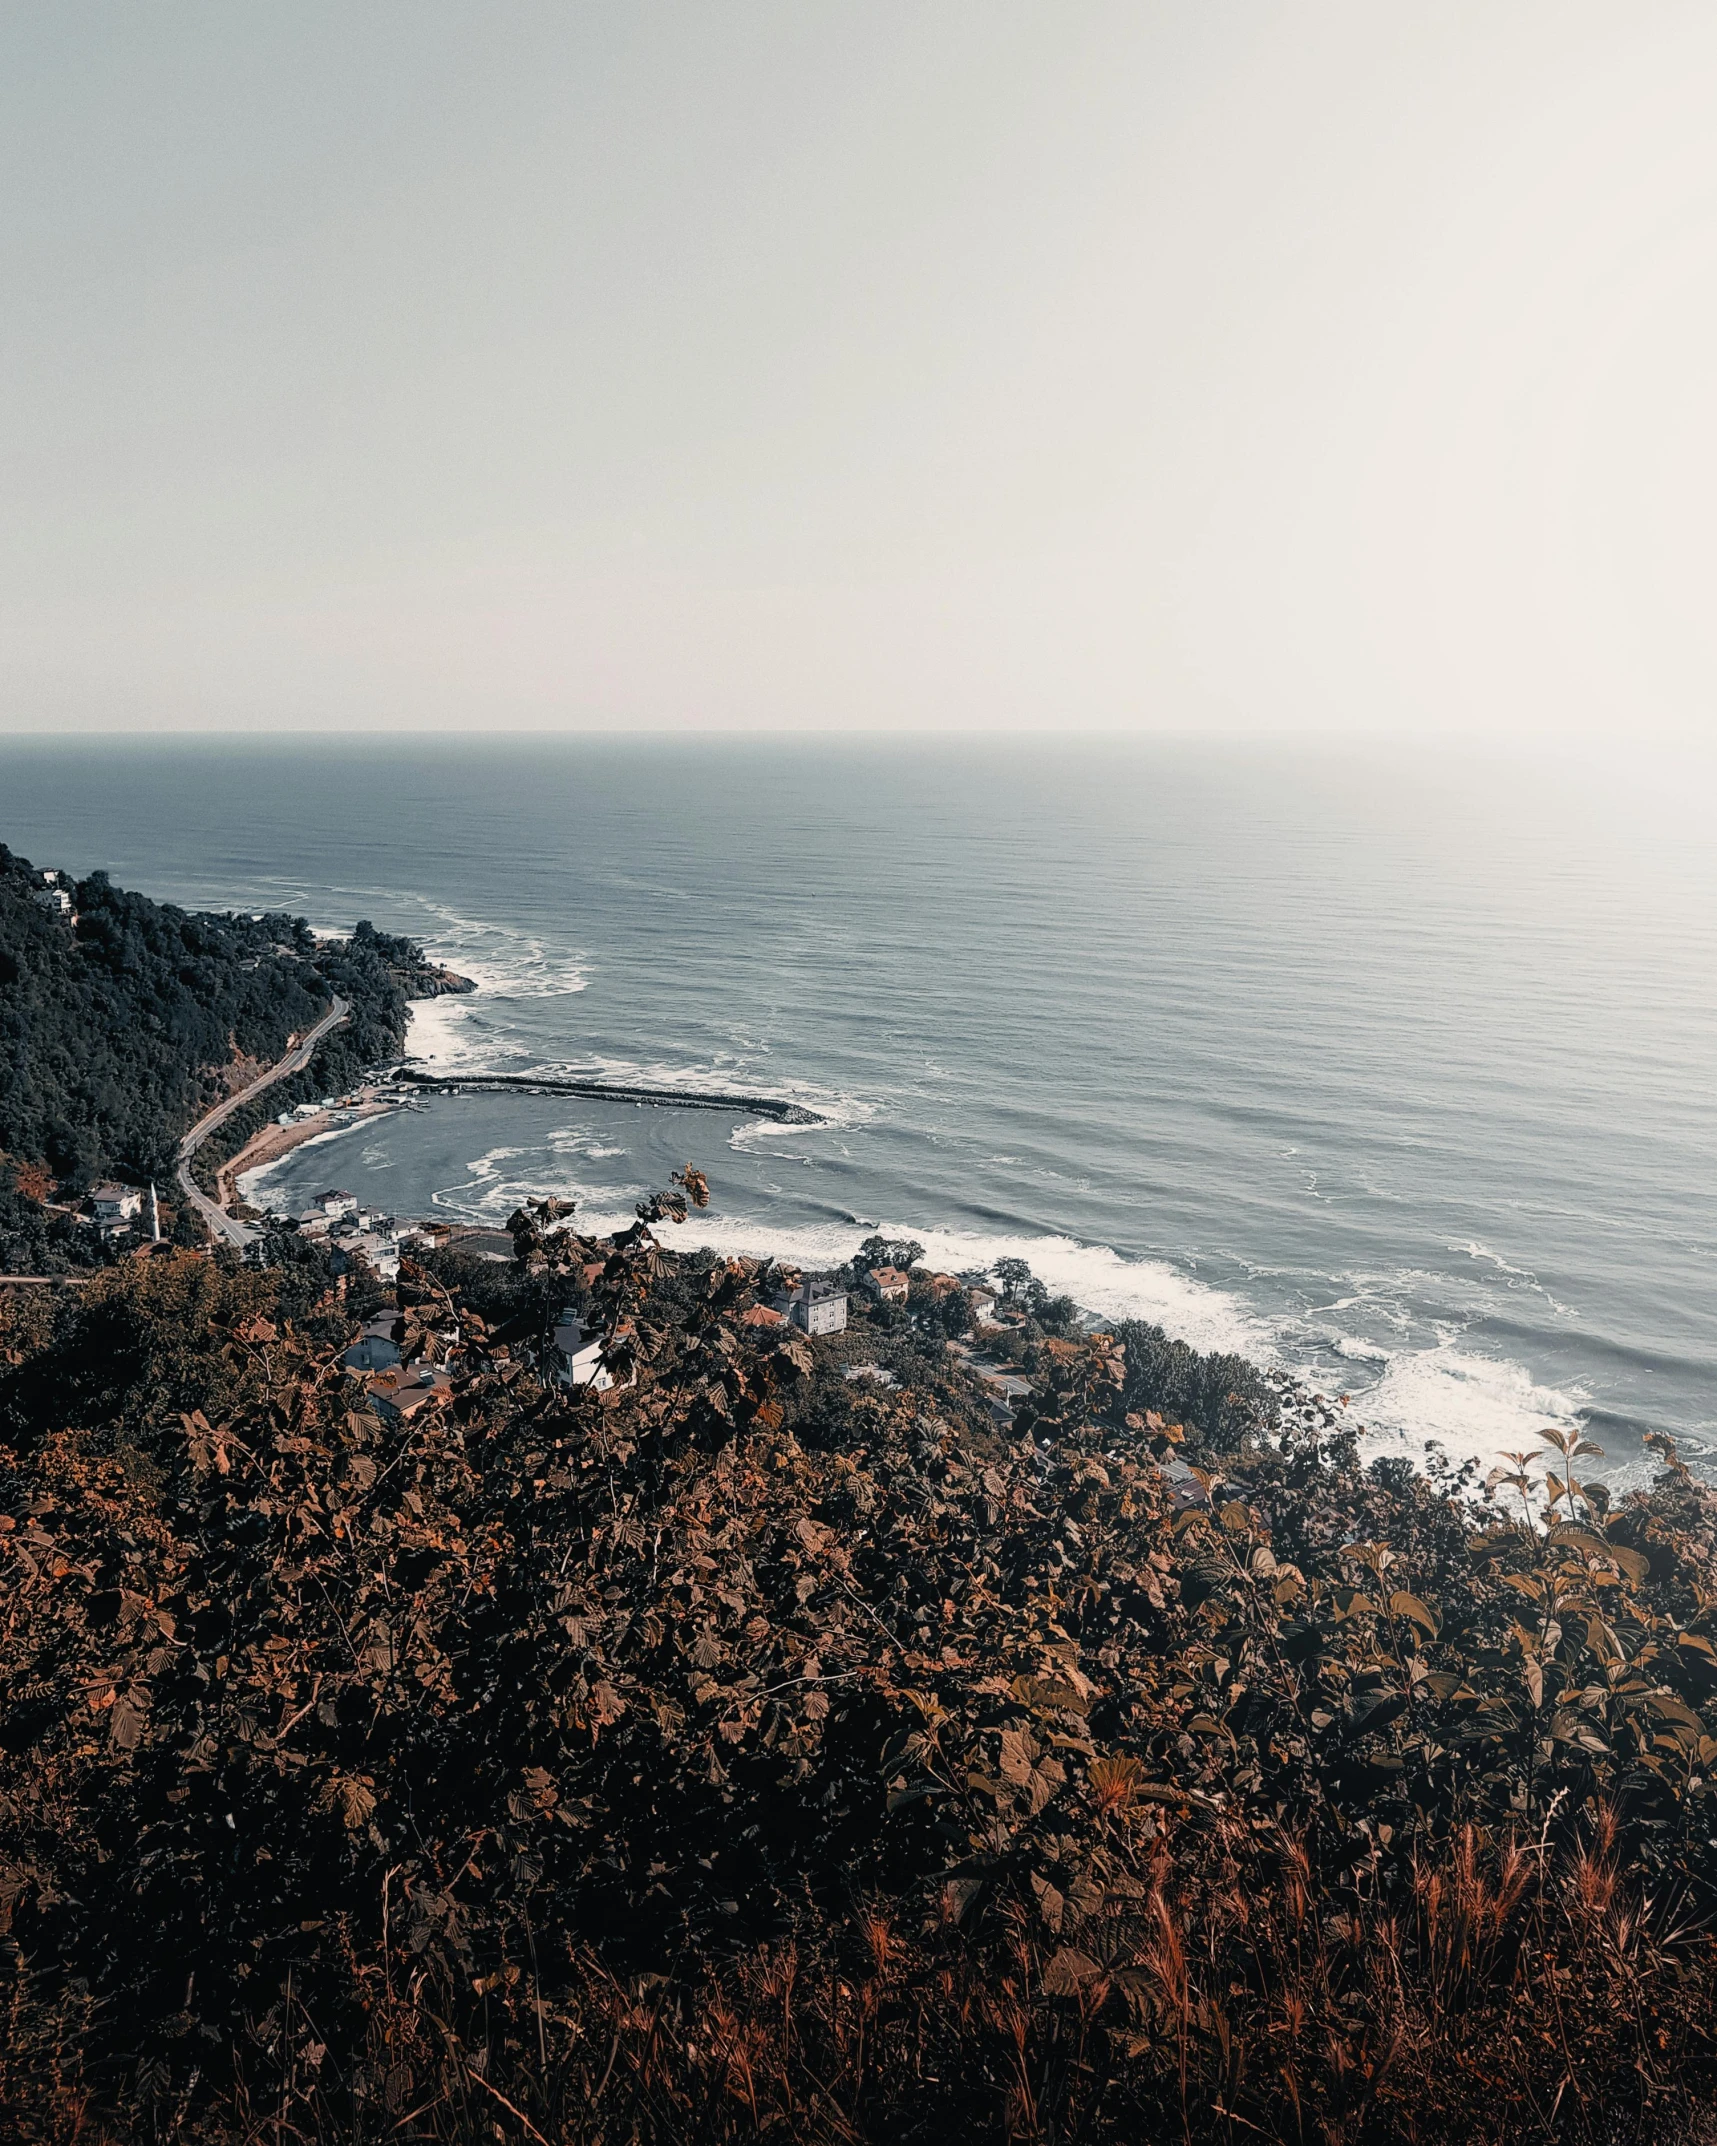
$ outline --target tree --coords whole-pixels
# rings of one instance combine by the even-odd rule
[[[997,1261],[993,1271],[1007,1298],[1013,1300],[1027,1291],[1033,1280],[1032,1272],[1027,1262],[1017,1257],[1008,1257]]]

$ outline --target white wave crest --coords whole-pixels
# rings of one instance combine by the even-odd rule
[[[1078,1305],[1104,1319],[1146,1319],[1202,1350],[1234,1351],[1260,1360],[1274,1358],[1268,1333],[1239,1300],[1162,1262],[1132,1258],[1064,1236],[979,1234],[884,1223],[880,1233],[922,1243],[927,1266],[953,1272],[991,1271],[1001,1258],[1022,1258],[1052,1293],[1070,1295]],[[870,1224],[773,1225],[768,1220],[693,1214],[684,1226],[662,1225],[663,1241],[678,1250],[706,1248],[728,1256],[772,1257],[813,1270],[843,1265],[871,1232]],[[601,1235],[631,1224],[631,1211],[581,1208],[577,1226]],[[606,1203],[615,1197],[612,1187],[596,1195]]]
[[[1362,1446],[1369,1453],[1400,1452],[1417,1461],[1428,1443],[1440,1444],[1457,1462],[1473,1456],[1488,1466],[1503,1450],[1538,1450],[1537,1430],[1548,1425],[1565,1430],[1578,1427],[1587,1396],[1538,1384],[1526,1368],[1509,1360],[1482,1356],[1460,1346],[1460,1337],[1450,1332],[1432,1348],[1392,1354],[1378,1380],[1355,1403],[1368,1432]]]
[[[767,1120],[740,1126],[730,1138],[729,1146],[742,1149],[755,1137],[781,1137],[853,1126],[874,1117],[876,1105],[802,1079],[761,1077],[748,1060],[689,1064],[665,1060],[641,1061],[593,1053],[581,1059],[553,1062],[537,1059],[528,1068],[529,1074],[546,1079],[594,1080],[617,1086],[640,1087],[710,1096],[740,1093],[799,1106],[815,1113],[819,1124],[803,1126]]]
[[[1528,1270],[1510,1263],[1505,1257],[1477,1240],[1451,1241],[1447,1245],[1448,1250],[1461,1253],[1478,1263],[1488,1264],[1504,1275],[1534,1282],[1537,1278]]]
[[[262,876],[255,884],[274,890],[276,907],[305,914],[319,938],[347,937],[355,917],[368,911],[388,919],[387,928],[405,931],[421,943],[431,958],[465,974],[492,996],[522,998],[558,997],[585,990],[589,979],[586,958],[513,923],[493,918],[475,918],[421,891],[393,886],[357,886],[331,883],[312,888],[283,876]]]
[[[429,1069],[444,1073],[476,1069],[489,1054],[472,1034],[472,1006],[469,997],[449,995],[410,1004],[406,1044],[409,1055]]]

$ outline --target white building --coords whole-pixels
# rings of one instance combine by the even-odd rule
[[[553,1331],[553,1345],[545,1375],[554,1383],[569,1387],[587,1386],[599,1394],[615,1389],[615,1380],[601,1360],[605,1337],[599,1332],[587,1331],[577,1314],[569,1310],[562,1313]]]
[[[365,1326],[356,1342],[346,1350],[341,1359],[344,1368],[355,1373],[371,1373],[389,1370],[401,1364],[401,1351],[392,1334],[396,1314],[386,1313],[372,1320]]]
[[[332,1189],[315,1196],[312,1206],[330,1220],[357,1214],[358,1201],[355,1195],[344,1190]]]
[[[408,1366],[400,1365],[381,1373],[368,1381],[367,1390],[373,1406],[385,1419],[397,1423],[408,1422],[422,1411],[446,1400],[452,1394],[452,1378],[446,1370],[420,1363]]]
[[[122,1229],[141,1215],[144,1196],[140,1189],[109,1182],[98,1185],[92,1190],[91,1199],[94,1219],[99,1229],[104,1231]]]
[[[827,1335],[844,1331],[847,1325],[848,1301],[845,1291],[834,1281],[818,1278],[803,1281],[776,1301],[776,1308],[782,1311],[792,1322],[810,1335]]]
[[[908,1300],[910,1284],[908,1274],[892,1265],[870,1269],[864,1278],[866,1288],[879,1301],[905,1305]]]
[[[391,1281],[397,1277],[399,1265],[398,1247],[392,1239],[371,1231],[348,1231],[333,1238],[329,1263],[330,1271],[336,1275],[349,1271],[355,1260],[362,1258],[380,1278]]]

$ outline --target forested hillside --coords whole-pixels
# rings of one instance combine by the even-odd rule
[[[351,1019],[328,1038],[317,1058],[312,1087],[325,1092],[402,1049],[408,998],[447,987],[413,944],[359,925],[350,940],[319,940],[301,917],[195,914],[116,887],[100,871],[70,888],[76,921],[59,912],[33,866],[0,844],[0,1150],[16,1164],[41,1165],[70,1192],[107,1173],[133,1181],[167,1177],[177,1140],[196,1117],[228,1090],[222,1070],[269,1064],[341,994],[351,1002]]]

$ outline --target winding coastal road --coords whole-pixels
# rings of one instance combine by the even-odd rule
[[[335,994],[328,1013],[266,1073],[218,1105],[195,1124],[181,1141],[177,1158],[177,1183],[216,1239],[243,1248],[259,1234],[218,1206],[193,1182],[189,1161],[208,1136],[235,1112],[272,1085],[307,1067],[320,1040],[347,1017],[350,1004]]]

